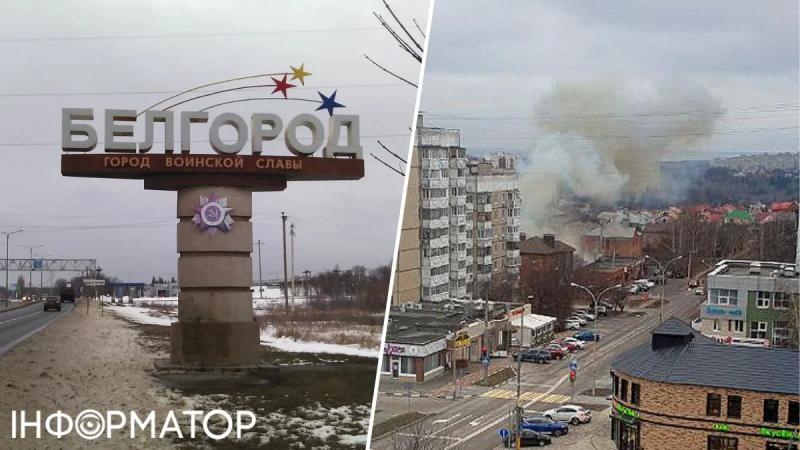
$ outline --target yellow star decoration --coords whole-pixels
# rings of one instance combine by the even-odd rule
[[[291,80],[299,79],[302,85],[304,85],[304,77],[312,75],[312,74],[304,71],[304,63],[297,68],[293,66],[290,66],[291,69],[293,73]]]

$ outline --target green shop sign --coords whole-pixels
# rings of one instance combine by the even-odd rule
[[[763,427],[758,430],[762,436],[772,438],[776,438],[792,440],[800,440],[800,435],[797,430],[777,429],[765,428]]]
[[[722,423],[716,423],[712,426],[715,431],[719,431],[726,432],[730,431],[730,427],[728,424]]]
[[[624,406],[618,403],[616,405],[616,409],[618,413],[624,416],[634,419],[638,419],[640,418],[640,414],[639,412]]]

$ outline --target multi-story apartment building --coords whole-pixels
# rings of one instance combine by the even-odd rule
[[[421,212],[420,207],[421,194],[420,163],[419,150],[415,147],[412,152],[406,175],[408,179],[404,210],[401,225],[397,262],[395,267],[394,282],[391,299],[392,304],[411,303],[417,303],[422,299],[421,271],[422,255],[420,239]],[[421,114],[418,118],[418,123],[422,126],[422,117]]]
[[[423,127],[421,117],[417,126],[415,150],[419,154],[420,166],[420,247],[422,252],[421,271],[422,300],[440,302],[453,298],[460,299],[467,298],[467,287],[469,272],[472,265],[471,256],[468,251],[468,235],[472,226],[466,215],[466,186],[467,161],[465,149],[460,146],[460,130]]]
[[[702,334],[722,340],[747,342],[751,339],[759,340],[766,345],[782,347],[789,345],[792,338],[792,311],[797,309],[800,298],[800,278],[795,264],[774,262],[723,260],[707,276],[707,298],[701,307]]]
[[[493,153],[483,157],[470,159],[470,169],[466,180],[467,200],[467,216],[473,221],[474,239],[472,243],[474,280],[467,288],[473,298],[492,297],[512,295],[518,283],[520,263],[520,213],[521,205],[516,156],[503,153]],[[494,290],[491,296],[486,289],[490,286]]]

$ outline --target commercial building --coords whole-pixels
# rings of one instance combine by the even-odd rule
[[[520,265],[520,215],[521,205],[516,156],[503,153],[494,153],[478,158],[474,158],[469,161],[469,171],[466,184],[467,198],[467,220],[472,219],[474,232],[467,231],[467,236],[472,245],[474,282],[468,283],[467,290],[473,298],[497,298],[501,296],[509,300],[514,297],[518,280]]]
[[[707,298],[701,307],[702,331],[704,335],[730,340],[758,342],[771,346],[784,347],[790,345],[792,338],[791,318],[792,310],[800,300],[800,278],[795,264],[760,261],[722,260],[707,276]]]
[[[423,382],[450,370],[453,366],[461,368],[473,363],[481,362],[484,346],[490,354],[520,345],[528,346],[552,340],[555,318],[530,313],[530,305],[512,308],[505,304],[488,303],[488,318],[483,304],[471,301],[454,301],[444,303],[424,302],[395,305],[391,307],[383,351],[384,355],[381,370],[382,375],[409,381]]]
[[[416,145],[412,152],[406,175],[407,179],[407,186],[404,211],[402,219],[397,259],[395,269],[393,289],[391,296],[391,303],[396,304],[414,302],[419,302],[422,297],[421,259],[422,255],[420,240],[420,191],[421,187],[420,170],[420,152]],[[420,113],[417,120],[418,128],[422,126],[423,117]]]
[[[527,295],[534,287],[543,283],[555,283],[559,285],[567,285],[573,278],[575,248],[563,242],[556,240],[554,234],[545,234],[541,237],[535,236],[523,240],[520,245],[521,264],[520,275],[520,283],[523,294]]]
[[[611,437],[619,450],[701,449],[718,450],[758,449],[773,450],[796,450],[800,436],[798,429],[800,422],[800,358],[798,352],[784,349],[731,346],[722,344],[703,336],[675,317],[669,319],[652,331],[650,341],[623,354],[612,363],[612,418]]]
[[[603,257],[595,261],[580,268],[576,271],[575,277],[578,283],[585,285],[607,286],[611,286],[618,283],[625,284],[629,282],[643,277],[645,273],[645,258],[617,257]]]

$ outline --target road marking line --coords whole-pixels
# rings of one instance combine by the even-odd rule
[[[12,319],[1,322],[0,321],[0,325],[11,322],[27,317],[38,314],[42,313],[42,311],[39,311],[25,315]]]
[[[468,424],[473,427],[478,425],[480,420],[484,417],[486,416],[484,415],[483,415],[472,421]]]
[[[435,436],[440,433],[458,424],[471,418],[473,416],[471,415],[467,415],[461,419],[450,424],[430,434],[431,436]]]

